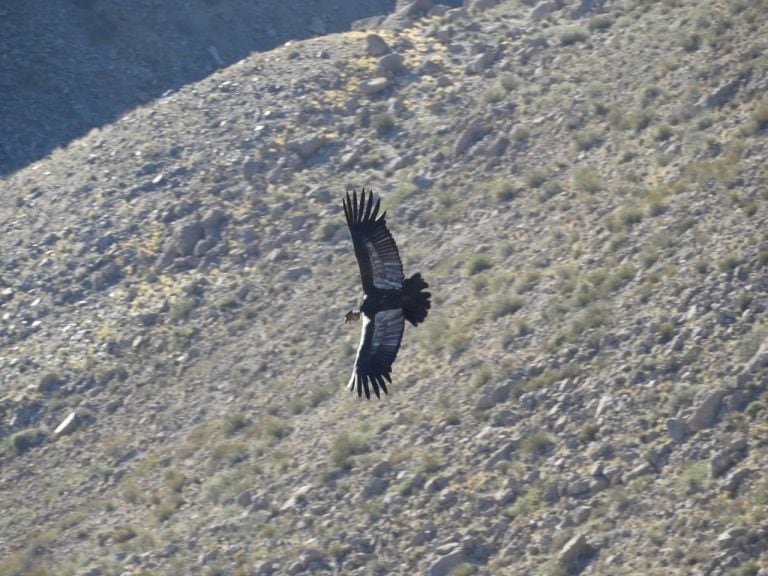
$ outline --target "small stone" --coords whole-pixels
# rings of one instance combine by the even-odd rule
[[[311,268],[304,266],[295,266],[285,270],[282,276],[285,280],[292,282],[296,281],[303,277],[312,275],[312,271]]]
[[[510,441],[499,449],[485,462],[485,470],[493,470],[498,463],[503,461],[507,461],[511,459],[512,455],[516,449],[516,444],[514,441]]]
[[[688,433],[688,429],[685,422],[681,419],[677,418],[669,418],[666,422],[666,427],[670,436],[674,441],[679,443],[684,441]]]
[[[248,507],[252,503],[253,497],[253,490],[245,490],[238,495],[236,499],[237,504],[243,507]]]
[[[430,493],[436,493],[440,491],[445,488],[448,484],[448,479],[443,476],[435,476],[427,481],[424,486],[424,490]]]
[[[566,492],[568,496],[578,497],[588,495],[590,491],[590,483],[589,479],[585,478],[579,478],[569,483],[566,487]]]
[[[723,487],[726,492],[733,498],[739,493],[739,490],[744,482],[753,472],[752,470],[743,468],[738,470],[731,472],[725,480]]]
[[[283,504],[280,509],[282,511],[286,511],[304,505],[308,502],[308,496],[313,489],[312,485],[307,484],[297,489]]]
[[[76,412],[71,412],[58,426],[54,431],[54,436],[59,437],[71,434],[77,429],[80,423]]]
[[[465,153],[468,148],[483,137],[487,133],[487,129],[484,123],[479,119],[473,119],[469,124],[461,133],[458,137],[454,145],[453,150],[454,156],[459,156]]]
[[[707,396],[701,404],[695,409],[693,414],[689,418],[687,422],[688,427],[693,431],[698,431],[708,427],[714,423],[720,410],[723,399],[728,392],[724,389],[717,389]]]
[[[370,34],[366,37],[367,47],[367,54],[374,57],[381,56],[388,53],[390,49],[385,40],[377,34]]]
[[[536,21],[540,20],[544,18],[554,11],[558,9],[558,2],[555,0],[546,0],[536,5],[531,11],[529,15],[530,19]]]
[[[50,394],[61,388],[64,384],[64,379],[57,373],[50,372],[45,374],[40,381],[37,388],[38,392],[45,394]]]
[[[448,576],[456,567],[465,562],[465,553],[463,547],[454,544],[452,550],[438,557],[431,562],[427,571],[428,576]]]
[[[493,63],[496,58],[495,52],[491,51],[485,51],[472,57],[465,68],[465,74],[479,74],[488,68]]]
[[[570,572],[578,573],[577,567],[585,560],[592,556],[596,550],[589,544],[583,534],[578,534],[569,540],[562,548],[557,556],[557,563]]]
[[[313,133],[306,137],[286,142],[286,148],[291,151],[296,153],[302,160],[305,160],[312,156],[325,142],[325,137],[317,133]]]
[[[713,479],[723,475],[737,463],[746,457],[748,450],[748,445],[746,440],[742,438],[732,442],[723,449],[715,454],[710,460],[710,474]]]
[[[767,366],[768,366],[768,337],[762,343],[757,351],[744,366],[743,372],[748,373],[755,372]]]
[[[626,474],[624,479],[628,482],[636,478],[646,475],[653,474],[655,471],[654,467],[649,463],[646,462],[637,466],[631,470]]]
[[[380,477],[372,477],[369,481],[363,488],[360,495],[363,500],[366,500],[379,495],[385,492],[389,484],[388,480]]]
[[[481,410],[487,410],[502,402],[506,401],[509,395],[511,383],[508,379],[502,382],[493,384],[488,384],[482,388],[482,393],[476,403],[475,408]]]
[[[182,256],[189,256],[193,254],[195,246],[199,240],[203,238],[205,234],[203,227],[199,222],[191,222],[183,225],[178,229],[174,235],[174,245],[178,254]]]
[[[718,536],[716,540],[716,543],[720,548],[725,550],[737,548],[747,540],[748,530],[746,526],[734,526],[727,529]]]
[[[516,423],[519,419],[518,415],[511,410],[507,409],[503,409],[494,414],[492,421],[493,425],[499,427],[505,427],[510,426]]]
[[[391,84],[391,80],[386,77],[379,77],[359,83],[360,89],[363,94],[370,96],[386,90]]]
[[[221,230],[228,220],[227,214],[222,210],[218,208],[212,208],[204,215],[200,222],[206,236],[216,238],[220,235]]]
[[[373,466],[371,470],[372,476],[377,477],[381,477],[387,474],[392,471],[392,466],[389,460],[382,460]]]
[[[403,56],[401,54],[392,53],[384,55],[380,58],[377,67],[377,74],[388,77],[392,77],[399,73],[405,69]]]

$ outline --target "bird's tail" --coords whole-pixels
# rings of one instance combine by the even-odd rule
[[[402,294],[403,312],[406,320],[415,326],[424,321],[431,306],[430,298],[432,293],[424,291],[429,286],[423,279],[420,273],[416,273],[404,281]]]

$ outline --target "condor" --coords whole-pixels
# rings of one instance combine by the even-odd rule
[[[387,383],[391,383],[392,366],[400,347],[406,320],[415,326],[424,321],[430,308],[430,293],[425,291],[428,285],[417,272],[406,280],[396,243],[386,225],[386,212],[378,215],[381,201],[363,189],[359,199],[356,191],[347,194],[342,204],[359,266],[364,295],[359,311],[349,311],[345,317],[345,323],[362,317],[362,334],[355,361],[354,368],[348,387],[369,399],[371,390],[379,398],[381,390],[387,395]]]

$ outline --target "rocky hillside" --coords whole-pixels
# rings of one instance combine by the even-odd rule
[[[325,574],[532,575],[767,575],[768,571],[768,191],[768,2],[764,0],[640,0],[541,2],[474,0],[464,9],[401,1],[392,16],[249,56],[126,113],[0,179],[0,574],[97,576]],[[387,398],[366,403],[345,390],[360,332],[341,321],[360,296],[359,277],[339,202],[345,189],[364,185],[380,193],[408,272],[420,270],[431,285],[434,307],[424,326],[407,330]]]
[[[253,52],[268,50],[285,42],[349,29],[356,20],[384,15],[395,5],[393,0],[363,0],[336,2],[330,7],[313,0],[294,0],[288,4],[245,0],[83,0],[62,0],[55,2],[7,2],[0,6],[0,121],[0,175],[12,172],[98,127],[111,122],[130,109],[140,106],[242,59]]]

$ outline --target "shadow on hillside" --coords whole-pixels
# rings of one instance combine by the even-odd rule
[[[0,177],[15,171],[94,129],[113,121],[126,112],[244,58],[255,51],[266,51],[291,39],[300,39],[349,29],[352,21],[392,11],[394,0],[340,0],[323,12],[324,3],[317,0],[294,0],[286,3],[245,0],[67,0],[59,2],[12,2],[0,7]]]

